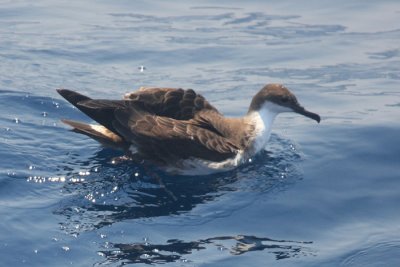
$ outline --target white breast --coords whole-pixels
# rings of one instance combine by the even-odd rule
[[[269,105],[264,105],[259,111],[255,111],[247,115],[249,119],[254,126],[253,141],[253,145],[252,149],[251,154],[255,154],[264,149],[270,137],[273,122],[275,118],[279,112],[275,111],[273,106]]]

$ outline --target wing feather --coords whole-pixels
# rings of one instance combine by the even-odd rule
[[[116,109],[114,113],[115,119],[113,125],[119,134],[131,142],[134,143],[138,150],[164,161],[168,161],[167,157],[185,159],[190,157],[194,157],[214,161],[221,161],[233,156],[237,153],[238,146],[234,144],[225,138],[207,129],[201,127],[194,121],[185,121],[159,116],[153,115],[141,110],[125,109]]]
[[[136,102],[140,102],[142,104],[142,108],[148,112],[154,115],[172,118],[178,120],[187,120],[195,118],[198,113],[205,111],[211,111],[219,113],[217,109],[210,104],[202,95],[198,94],[193,89],[182,90],[184,89],[166,88],[140,88],[138,91],[125,95],[124,99]]]

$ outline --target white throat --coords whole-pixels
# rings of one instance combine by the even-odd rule
[[[249,113],[248,116],[251,122],[254,126],[253,148],[251,154],[255,154],[264,149],[270,137],[273,122],[276,116],[282,111],[278,109],[276,104],[268,102],[264,104],[260,110]]]

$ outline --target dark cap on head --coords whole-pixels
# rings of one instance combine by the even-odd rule
[[[320,121],[320,117],[318,114],[310,112],[300,105],[296,98],[294,94],[289,91],[286,87],[281,84],[268,84],[262,88],[253,98],[249,108],[249,113],[253,111],[257,111],[261,109],[266,102],[271,102],[277,105],[288,108],[290,110],[315,120],[319,123]]]

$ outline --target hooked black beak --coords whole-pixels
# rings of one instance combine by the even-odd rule
[[[299,114],[303,115],[316,121],[317,121],[319,124],[321,119],[319,115],[306,110],[305,108],[301,106],[296,106],[298,107],[293,108],[293,111]]]

